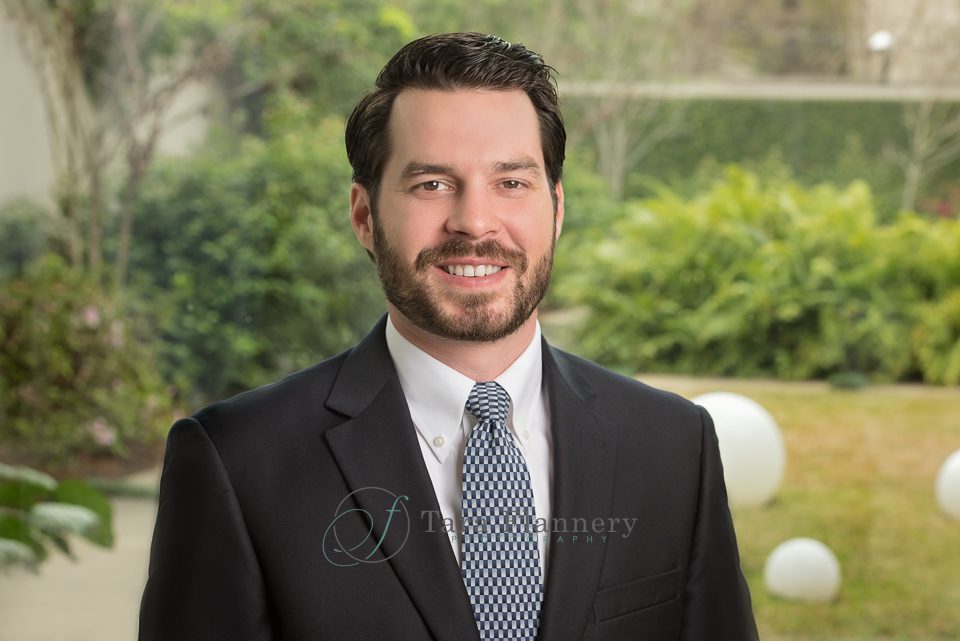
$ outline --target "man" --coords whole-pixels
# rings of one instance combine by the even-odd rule
[[[358,103],[347,125],[346,144],[355,175],[349,202],[354,233],[376,262],[389,313],[354,349],[271,385],[212,406],[174,425],[169,438],[149,577],[141,610],[140,640],[501,639],[619,639],[731,641],[757,638],[727,503],[714,428],[707,413],[681,398],[655,390],[550,347],[541,339],[536,310],[547,286],[565,208],[561,180],[565,135],[549,68],[536,53],[487,35],[448,34],[416,40],[399,51],[379,75],[376,89]]]

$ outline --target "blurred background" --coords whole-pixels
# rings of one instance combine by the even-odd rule
[[[525,43],[555,67],[568,134],[565,225],[542,322],[550,340],[579,354],[689,397],[722,390],[748,396],[775,418],[786,455],[776,494],[758,506],[733,506],[742,555],[762,638],[778,640],[960,639],[960,522],[943,505],[944,463],[960,440],[960,0],[476,0],[466,3],[449,0],[0,0],[0,567],[0,640],[105,641],[134,638],[164,436],[174,418],[337,353],[359,339],[384,310],[374,270],[347,223],[350,172],[343,147],[344,118],[392,53],[412,38],[439,31],[481,30]],[[843,576],[837,592],[817,602],[787,598],[770,587],[765,567],[774,548],[791,537],[811,537],[831,548]]]

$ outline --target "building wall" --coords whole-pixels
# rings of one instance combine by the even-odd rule
[[[4,12],[0,11],[0,206],[12,199],[24,197],[46,203],[51,202],[51,192],[54,182],[54,174],[50,144],[41,90],[30,65],[25,58],[17,41],[13,26]]]

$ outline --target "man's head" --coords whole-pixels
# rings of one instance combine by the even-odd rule
[[[348,123],[346,138],[355,181],[351,194],[351,219],[358,238],[375,260],[395,325],[458,341],[497,341],[525,326],[531,330],[536,309],[548,286],[555,242],[563,221],[562,167],[565,136],[549,69],[535,53],[493,37],[476,34],[450,34],[419,39],[399,51],[380,74],[376,89],[360,101]]]
[[[566,133],[550,68],[540,55],[519,44],[509,43],[495,36],[476,33],[452,33],[427,36],[407,44],[396,53],[379,74],[374,88],[359,101],[348,120],[345,137],[347,154],[353,170],[353,181],[364,187],[375,201],[384,165],[391,152],[389,122],[393,104],[398,94],[405,89],[443,90],[472,89],[505,91],[518,90],[525,92],[533,105],[538,117],[543,156],[551,188],[561,181],[565,154]]]

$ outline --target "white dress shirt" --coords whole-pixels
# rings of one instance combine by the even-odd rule
[[[464,407],[475,382],[419,349],[403,337],[388,317],[386,339],[418,435],[423,458],[434,488],[443,519],[452,519],[459,529],[462,513],[462,493],[461,480],[463,456],[468,436],[477,421]],[[537,518],[550,524],[552,472],[552,441],[549,425],[547,394],[542,383],[541,329],[537,322],[534,338],[522,354],[495,380],[506,390],[512,401],[506,424],[524,456],[530,474]],[[538,536],[542,580],[545,584],[550,534],[543,533]],[[459,530],[450,533],[451,546],[459,563],[460,557]],[[428,527],[427,519],[413,514],[414,526]],[[443,524],[434,519],[434,527],[439,530]]]

